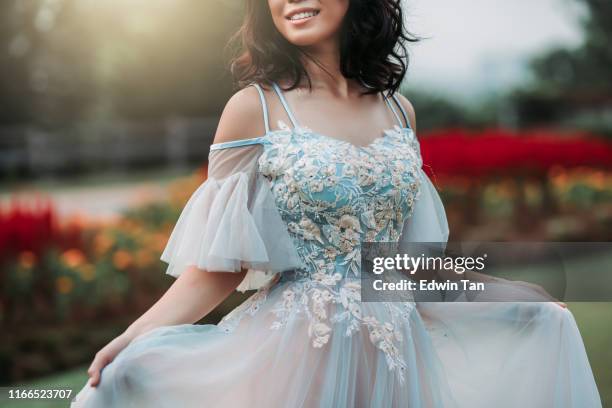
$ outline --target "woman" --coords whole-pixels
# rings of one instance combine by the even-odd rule
[[[447,221],[436,190],[422,170],[413,106],[396,92],[405,73],[405,42],[417,40],[405,34],[399,0],[267,0],[249,0],[241,36],[245,52],[233,62],[233,73],[244,87],[231,98],[224,109],[210,153],[208,179],[193,193],[175,227],[161,258],[169,264],[167,272],[178,278],[161,299],[122,334],[98,352],[88,372],[91,377],[73,406],[335,407],[595,407],[601,404],[582,342],[570,312],[555,303],[530,305],[502,304],[468,304],[362,303],[360,297],[360,251],[362,242],[447,242]],[[255,294],[216,325],[193,325],[235,290],[258,289]]]

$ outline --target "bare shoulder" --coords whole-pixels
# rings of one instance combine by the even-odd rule
[[[416,116],[414,108],[411,102],[403,95],[398,92],[397,91],[397,95],[399,100],[407,114],[410,122],[410,127],[414,130],[412,131],[416,132]]]
[[[254,86],[248,86],[234,93],[226,104],[221,115],[214,138],[213,143],[220,143],[256,137],[261,136],[265,134],[265,128],[261,103],[258,91]]]

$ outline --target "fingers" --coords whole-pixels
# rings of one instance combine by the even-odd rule
[[[95,387],[99,384],[100,377],[100,373],[101,372],[97,371],[92,375],[90,382],[90,386]]]
[[[90,385],[94,387],[98,385],[100,381],[100,374],[101,370],[105,364],[103,359],[99,356],[95,356],[94,360],[87,371],[90,378]]]
[[[95,369],[89,369],[88,372],[89,378],[90,376],[89,382],[90,386],[94,387],[98,385],[99,381],[99,371]]]
[[[92,366],[87,371],[90,378],[90,382],[89,380],[90,385],[94,387],[98,385],[99,382],[100,372],[99,368],[96,365],[92,364]]]

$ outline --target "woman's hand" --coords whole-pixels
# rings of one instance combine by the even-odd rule
[[[101,371],[104,367],[114,360],[114,358],[130,343],[131,339],[127,335],[123,334],[118,336],[96,353],[95,357],[87,372],[90,378],[90,385],[94,387],[98,385],[100,381]]]
[[[148,310],[127,328],[125,332],[113,340],[98,352],[88,370],[91,386],[97,386],[100,381],[101,370],[108,364],[136,337],[158,327],[196,322],[206,315],[225,299],[236,288],[246,275],[247,269],[235,273],[209,272],[190,266],[183,272],[161,298]]]

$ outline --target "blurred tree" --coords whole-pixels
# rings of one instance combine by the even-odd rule
[[[0,123],[7,123],[22,122],[28,119],[28,111],[27,102],[30,96],[29,92],[27,71],[29,50],[32,45],[30,39],[24,35],[19,35],[17,0],[7,0],[0,2],[0,66],[1,70],[0,81]]]
[[[42,0],[6,0],[0,3],[0,63],[3,71],[0,77],[0,123],[30,122],[48,126],[63,126],[75,120],[101,118],[156,119],[174,115],[216,115],[233,89],[227,73],[223,48],[232,32],[238,27],[241,14],[235,3],[215,0],[179,0],[171,2],[155,0],[146,3],[115,0],[101,2],[69,0],[54,1]]]
[[[574,50],[564,49],[555,49],[548,54],[533,60],[532,68],[540,81],[540,86],[553,92],[567,92],[567,90],[573,90],[577,92],[603,94],[612,95],[612,47],[610,47],[612,40],[612,2],[605,0],[579,0],[588,7],[589,14],[582,22],[585,35],[584,45]]]
[[[497,107],[493,101],[486,100],[472,109],[467,108],[465,104],[461,104],[450,99],[442,95],[437,95],[430,92],[415,90],[402,90],[402,93],[411,101],[415,109],[417,117],[417,132],[428,131],[434,129],[454,127],[460,126],[472,128],[482,128],[496,124]]]
[[[556,48],[543,55],[535,58],[530,62],[535,81],[526,88],[517,90],[513,96],[519,107],[520,115],[524,123],[545,122],[564,120],[574,115],[577,111],[609,109],[612,105],[612,48],[610,44],[612,40],[612,2],[605,0],[577,0],[588,8],[587,16],[581,21],[584,31],[584,43],[576,49]],[[612,130],[608,128],[599,131]]]

